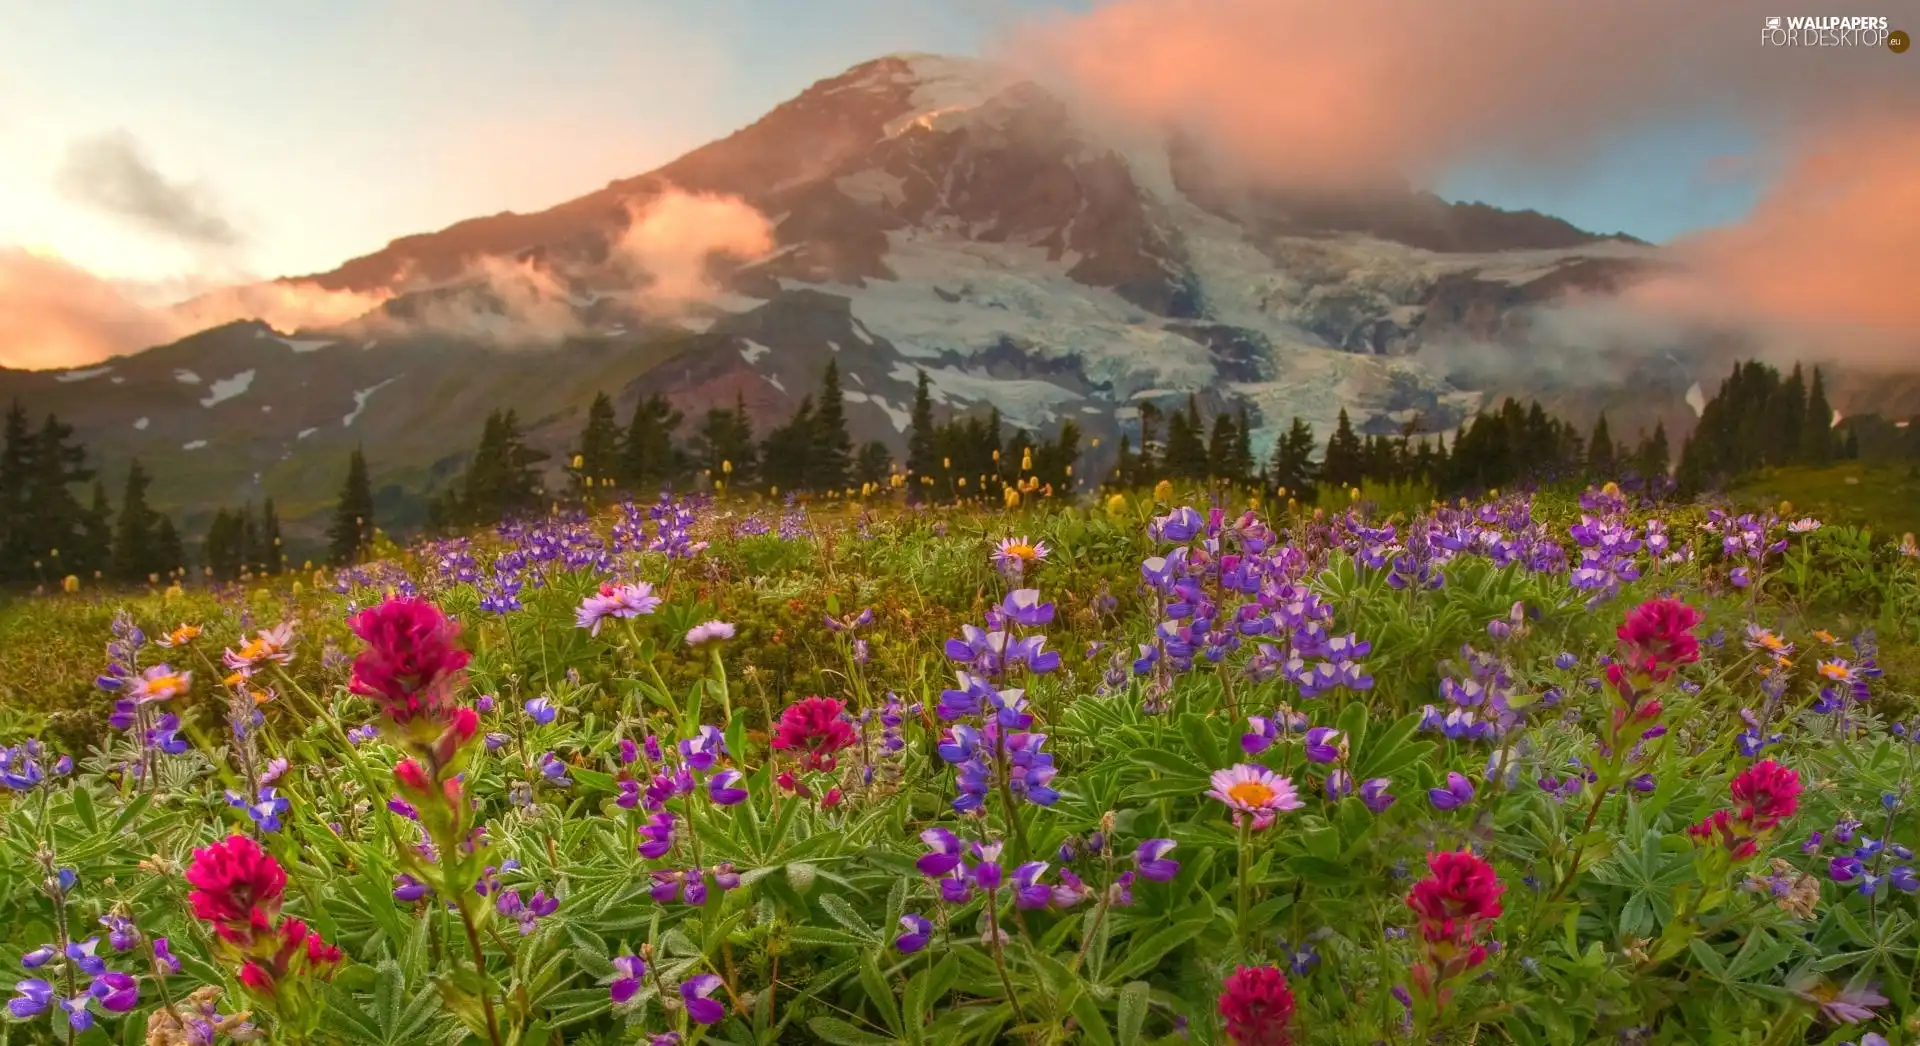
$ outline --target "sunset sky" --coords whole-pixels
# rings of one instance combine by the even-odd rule
[[[319,272],[399,236],[498,211],[537,209],[643,171],[749,122],[815,80],[882,53],[910,50],[982,54],[1035,16],[1099,6],[1036,0],[704,0],[700,3],[594,0],[534,4],[494,0],[348,0],[322,5],[247,4],[218,0],[146,4],[0,2],[0,246],[50,252],[103,276],[142,283],[150,297],[217,279]],[[1591,158],[1545,177],[1493,163],[1456,165],[1436,178],[1444,195],[1548,210],[1588,227],[1657,239],[1737,218],[1751,206],[1760,188],[1748,138],[1721,123],[1626,126]],[[176,189],[190,228],[156,228],[81,199],[73,189],[75,160],[111,154],[140,157]]]

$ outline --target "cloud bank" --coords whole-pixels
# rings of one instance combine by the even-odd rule
[[[639,301],[651,311],[676,312],[691,304],[710,298],[718,289],[711,276],[711,264],[715,256],[746,260],[762,257],[774,248],[774,229],[766,216],[736,196],[692,194],[671,187],[645,204],[629,205],[627,228],[615,243],[615,253],[650,282],[640,291]]]
[[[1617,0],[1601,7],[1520,0],[1342,0],[1114,0],[1085,13],[1032,21],[1009,32],[1003,55],[1099,112],[1124,122],[1180,126],[1197,134],[1230,169],[1253,183],[1337,191],[1406,179],[1425,185],[1462,161],[1501,164],[1547,178],[1570,171],[1637,129],[1696,121],[1738,128],[1759,140],[1767,157],[1722,158],[1702,177],[1721,178],[1763,170],[1782,170],[1748,220],[1671,245],[1682,271],[1655,279],[1613,303],[1679,323],[1741,327],[1758,341],[1871,366],[1920,358],[1920,310],[1903,309],[1899,289],[1920,286],[1920,175],[1919,60],[1878,47],[1762,47],[1762,10],[1742,0]],[[1806,14],[1857,15],[1828,1],[1797,7]],[[1617,334],[1650,321],[1621,316]]]
[[[73,142],[56,176],[56,188],[69,199],[130,223],[150,233],[195,246],[223,248],[238,246],[244,239],[234,224],[221,214],[204,188],[169,180],[151,164],[137,140],[124,129]]]

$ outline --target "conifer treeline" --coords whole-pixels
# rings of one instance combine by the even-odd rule
[[[1123,487],[1149,486],[1164,478],[1284,489],[1292,496],[1309,500],[1319,485],[1347,489],[1367,483],[1427,485],[1446,495],[1520,485],[1666,475],[1671,452],[1663,425],[1631,448],[1612,439],[1604,414],[1586,439],[1568,422],[1550,416],[1540,404],[1507,400],[1494,412],[1481,412],[1454,432],[1451,450],[1445,436],[1420,436],[1418,419],[1410,420],[1396,436],[1357,434],[1344,408],[1323,450],[1319,448],[1312,427],[1296,416],[1263,458],[1256,458],[1245,408],[1203,420],[1196,397],[1184,409],[1165,414],[1151,402],[1139,406],[1137,450],[1133,433],[1122,436],[1111,484]]]
[[[1797,363],[1785,378],[1771,366],[1756,361],[1739,364],[1703,408],[1697,426],[1684,447],[1676,475],[1683,489],[1695,492],[1758,468],[1792,465],[1826,465],[1839,456],[1857,456],[1857,447],[1851,452],[1835,438],[1833,410],[1827,400],[1822,373],[1815,367],[1809,383]]]
[[[36,430],[24,408],[16,401],[8,411],[0,444],[0,583],[51,583],[66,577],[107,577],[126,582],[142,582],[182,570],[185,558],[179,534],[170,518],[148,507],[145,496],[151,480],[138,461],[130,463],[119,514],[115,516],[103,483],[87,465],[85,448],[73,440],[73,429],[50,414]],[[73,488],[92,481],[90,502],[83,508]]]

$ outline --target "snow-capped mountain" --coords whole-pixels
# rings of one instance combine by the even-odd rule
[[[1449,430],[1490,392],[1518,391],[1450,346],[1499,343],[1548,358],[1580,347],[1547,343],[1529,326],[1528,309],[1575,289],[1600,289],[1655,261],[1653,248],[1624,237],[1600,237],[1538,213],[1449,204],[1427,193],[1376,190],[1332,200],[1242,189],[1219,175],[1197,145],[1177,135],[1133,139],[1094,130],[1055,95],[983,62],[901,54],[871,61],[811,87],[752,125],[646,174],[536,214],[498,214],[407,239],[297,283],[387,298],[379,308],[342,327],[285,332],[241,322],[90,368],[61,372],[0,372],[0,392],[66,418],[110,468],[137,454],[157,473],[156,500],[190,512],[271,495],[295,518],[330,500],[348,447],[363,443],[392,505],[455,472],[489,408],[513,405],[541,443],[563,452],[594,392],[612,392],[622,413],[641,396],[662,391],[691,418],[742,395],[766,427],[789,412],[831,358],[839,359],[856,438],[902,442],[917,372],[928,373],[937,403],[956,411],[997,407],[1009,425],[1045,431],[1070,418],[1094,435],[1113,437],[1144,401],[1249,407],[1262,446],[1296,414],[1324,429],[1343,405],[1370,429]],[[649,202],[673,192],[735,195],[771,222],[772,250],[745,264],[718,259],[709,272],[720,283],[689,306],[654,310],[623,251],[623,238]],[[1701,373],[1677,362],[1644,376],[1631,398],[1687,413],[1682,396]],[[1570,402],[1546,366],[1529,372],[1548,396]]]

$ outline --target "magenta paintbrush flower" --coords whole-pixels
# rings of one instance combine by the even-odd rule
[[[355,693],[374,699],[393,722],[404,726],[422,715],[440,721],[451,713],[451,690],[471,656],[456,644],[459,626],[432,604],[420,599],[394,598],[358,614],[350,622],[351,630],[369,645],[354,661],[350,687]]]

